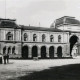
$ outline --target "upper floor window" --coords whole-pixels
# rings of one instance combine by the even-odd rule
[[[28,40],[28,36],[27,33],[24,33],[24,41],[27,41]]]
[[[50,37],[50,42],[53,42],[54,40],[54,38],[52,34]]]
[[[43,34],[42,37],[42,42],[45,42],[45,34]]]
[[[61,35],[59,35],[58,38],[58,42],[61,42]]]
[[[33,34],[33,41],[37,41],[37,35],[35,34]]]
[[[13,40],[13,34],[10,32],[9,31],[6,35],[6,40]]]

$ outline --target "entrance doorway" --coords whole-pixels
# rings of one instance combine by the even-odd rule
[[[41,58],[44,58],[42,59],[46,58],[46,48],[47,47],[43,46],[41,48]]]
[[[75,35],[74,35],[70,38],[69,43],[70,41],[70,56],[72,56],[72,50],[76,42],[78,42],[78,37]]]
[[[28,57],[28,46],[23,46],[22,49],[22,58],[27,59]]]
[[[62,47],[60,45],[57,49],[57,55],[60,59],[62,56]]]
[[[32,58],[35,57],[39,56],[37,55],[38,53],[37,46],[33,46],[32,49]]]
[[[52,45],[49,49],[49,54],[50,58],[54,58],[54,47]]]

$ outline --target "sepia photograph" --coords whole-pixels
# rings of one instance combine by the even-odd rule
[[[0,0],[0,80],[80,80],[80,0]]]

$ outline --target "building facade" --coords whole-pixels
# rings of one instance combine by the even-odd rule
[[[73,56],[79,56],[80,54],[80,21],[75,18],[76,17],[65,16],[64,17],[60,17],[62,18],[57,19],[52,23],[51,28],[54,28],[52,27],[65,31],[63,32],[68,31],[69,32],[69,36],[70,50],[70,55]]]
[[[5,54],[9,53],[9,57],[12,58],[23,58],[27,59],[37,57],[42,59],[47,58],[54,58],[59,57],[57,58],[65,57],[69,57],[73,55],[73,53],[78,54],[79,54],[79,39],[80,39],[79,35],[80,35],[79,31],[73,31],[65,29],[66,27],[70,26],[72,29],[72,25],[74,28],[74,25],[80,28],[79,26],[79,22],[77,20],[77,25],[73,24],[66,24],[66,21],[71,21],[70,20],[71,18],[74,24],[74,21],[75,23],[74,18],[65,16],[61,18],[56,20],[57,21],[53,22],[50,28],[37,27],[31,26],[18,25],[16,24],[16,20],[6,19],[0,19],[0,52],[1,54]],[[65,23],[65,24],[63,23],[64,21]],[[67,19],[68,17],[68,20]]]

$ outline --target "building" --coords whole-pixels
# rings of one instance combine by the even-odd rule
[[[52,27],[65,31],[63,32],[68,31],[69,32],[69,36],[70,50],[70,55],[75,56],[77,55],[78,57],[80,54],[80,21],[75,18],[76,17],[65,16],[63,17],[62,17],[58,19],[57,19],[51,24],[51,28],[54,28]]]
[[[74,55],[72,54],[79,54],[80,50],[79,52],[79,30],[78,28],[78,31],[74,31],[77,26],[79,29],[80,28],[79,26],[80,24],[80,22],[73,17],[65,16],[64,17],[57,19],[53,22],[50,28],[37,27],[31,26],[18,25],[16,24],[16,20],[6,19],[0,19],[0,50],[1,54],[9,53],[11,59],[12,58],[23,58],[27,59],[37,57],[42,59],[45,58],[54,58],[59,57],[57,58],[65,57],[69,57]],[[72,29],[71,31],[71,28],[74,28],[74,30]],[[74,27],[75,25],[75,28]]]

